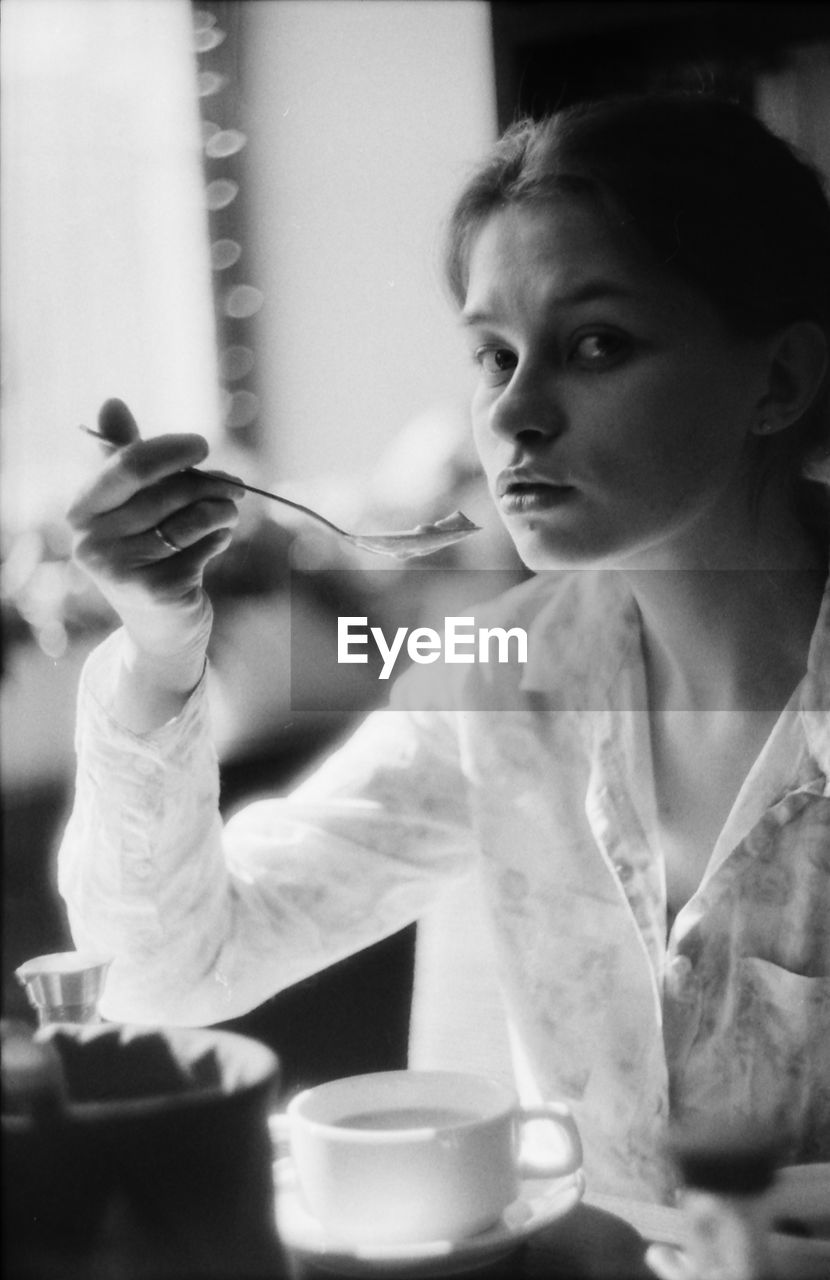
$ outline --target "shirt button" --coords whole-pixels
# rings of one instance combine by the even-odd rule
[[[631,880],[633,873],[631,866],[627,863],[622,861],[618,861],[613,864],[619,878],[624,885]]]
[[[134,871],[136,878],[143,880],[147,880],[151,875],[153,870],[152,861],[144,859],[135,864]]]

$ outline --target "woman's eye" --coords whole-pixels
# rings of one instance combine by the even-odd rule
[[[571,350],[571,358],[586,367],[593,367],[612,364],[620,359],[625,353],[628,347],[627,339],[623,335],[609,332],[594,332],[582,335],[574,343]]]
[[[513,371],[518,363],[515,353],[506,348],[491,346],[481,346],[474,353],[474,359],[486,376],[493,378],[502,378]]]

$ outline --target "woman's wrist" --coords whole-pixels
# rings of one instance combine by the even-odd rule
[[[139,641],[127,623],[124,628],[120,666],[116,684],[113,709],[116,718],[136,734],[152,732],[179,714],[204,675],[207,648],[211,632],[213,615],[208,597],[203,594],[194,609],[187,640],[164,638],[160,631],[149,640],[146,636]]]

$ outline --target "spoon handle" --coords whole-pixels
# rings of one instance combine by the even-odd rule
[[[312,509],[280,495],[251,485],[240,480],[223,474],[222,480],[244,490],[270,499],[294,509],[325,526],[342,537],[351,537],[347,533],[320,514]],[[79,429],[109,446],[112,451],[116,451],[120,446],[116,445],[100,432],[81,424]],[[194,467],[184,469],[198,475],[208,474]]]

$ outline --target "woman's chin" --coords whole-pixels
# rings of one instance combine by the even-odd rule
[[[548,530],[538,527],[515,528],[515,524],[509,528],[517,553],[525,566],[533,572],[556,571],[593,568],[601,566],[605,557],[598,547],[588,545],[584,540],[577,540],[554,535]]]

